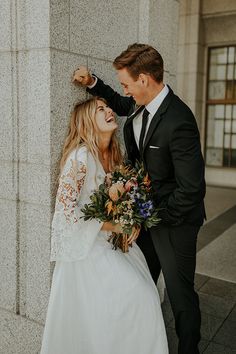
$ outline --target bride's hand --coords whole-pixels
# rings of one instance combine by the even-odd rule
[[[142,228],[138,227],[133,227],[132,230],[131,235],[129,235],[127,242],[128,240],[128,244],[132,244],[132,242],[134,242],[137,238],[140,232],[140,229]]]
[[[81,66],[76,70],[75,70],[73,74],[72,81],[74,84],[78,84],[86,87],[91,85],[94,83],[94,79],[90,73],[87,67],[83,66]]]
[[[116,224],[115,224],[111,222],[104,222],[102,227],[101,230],[106,231],[110,231],[118,234],[121,233],[122,233],[122,227],[120,223]]]

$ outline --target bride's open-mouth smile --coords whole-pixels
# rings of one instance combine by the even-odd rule
[[[111,116],[105,118],[105,120],[108,124],[109,123],[115,122],[115,118],[112,114]]]
[[[112,109],[104,102],[98,99],[96,113],[95,115],[96,119],[96,123],[100,131],[114,131],[118,126],[115,115]]]

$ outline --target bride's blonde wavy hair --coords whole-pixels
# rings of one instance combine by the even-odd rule
[[[70,121],[68,134],[65,141],[62,153],[62,157],[60,163],[60,170],[62,170],[67,158],[72,150],[81,146],[86,146],[91,153],[95,159],[99,159],[98,154],[99,152],[97,127],[95,117],[97,105],[97,100],[100,100],[107,104],[105,100],[99,97],[92,97],[86,101],[76,104],[72,112]],[[123,159],[120,146],[117,138],[115,132],[114,132],[111,138],[111,141],[109,147],[110,156],[109,163],[109,169],[112,170],[116,166],[121,164]]]

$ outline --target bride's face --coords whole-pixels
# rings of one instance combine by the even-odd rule
[[[106,103],[100,100],[97,100],[97,105],[96,109],[95,118],[98,130],[101,132],[112,132],[117,129],[118,125],[116,122],[113,110],[109,107],[108,107]]]

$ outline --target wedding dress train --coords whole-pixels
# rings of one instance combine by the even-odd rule
[[[168,354],[168,349],[165,329],[160,304],[159,295],[151,277],[144,256],[135,242],[128,253],[123,253],[119,250],[114,251],[107,241],[108,233],[100,230],[102,225],[98,220],[84,221],[81,217],[81,208],[84,204],[89,202],[89,197],[94,189],[104,180],[105,173],[100,163],[95,161],[86,148],[82,147],[78,150],[73,151],[68,158],[61,176],[56,201],[55,212],[52,225],[52,243],[51,260],[56,262],[53,278],[41,350],[41,354]]]

